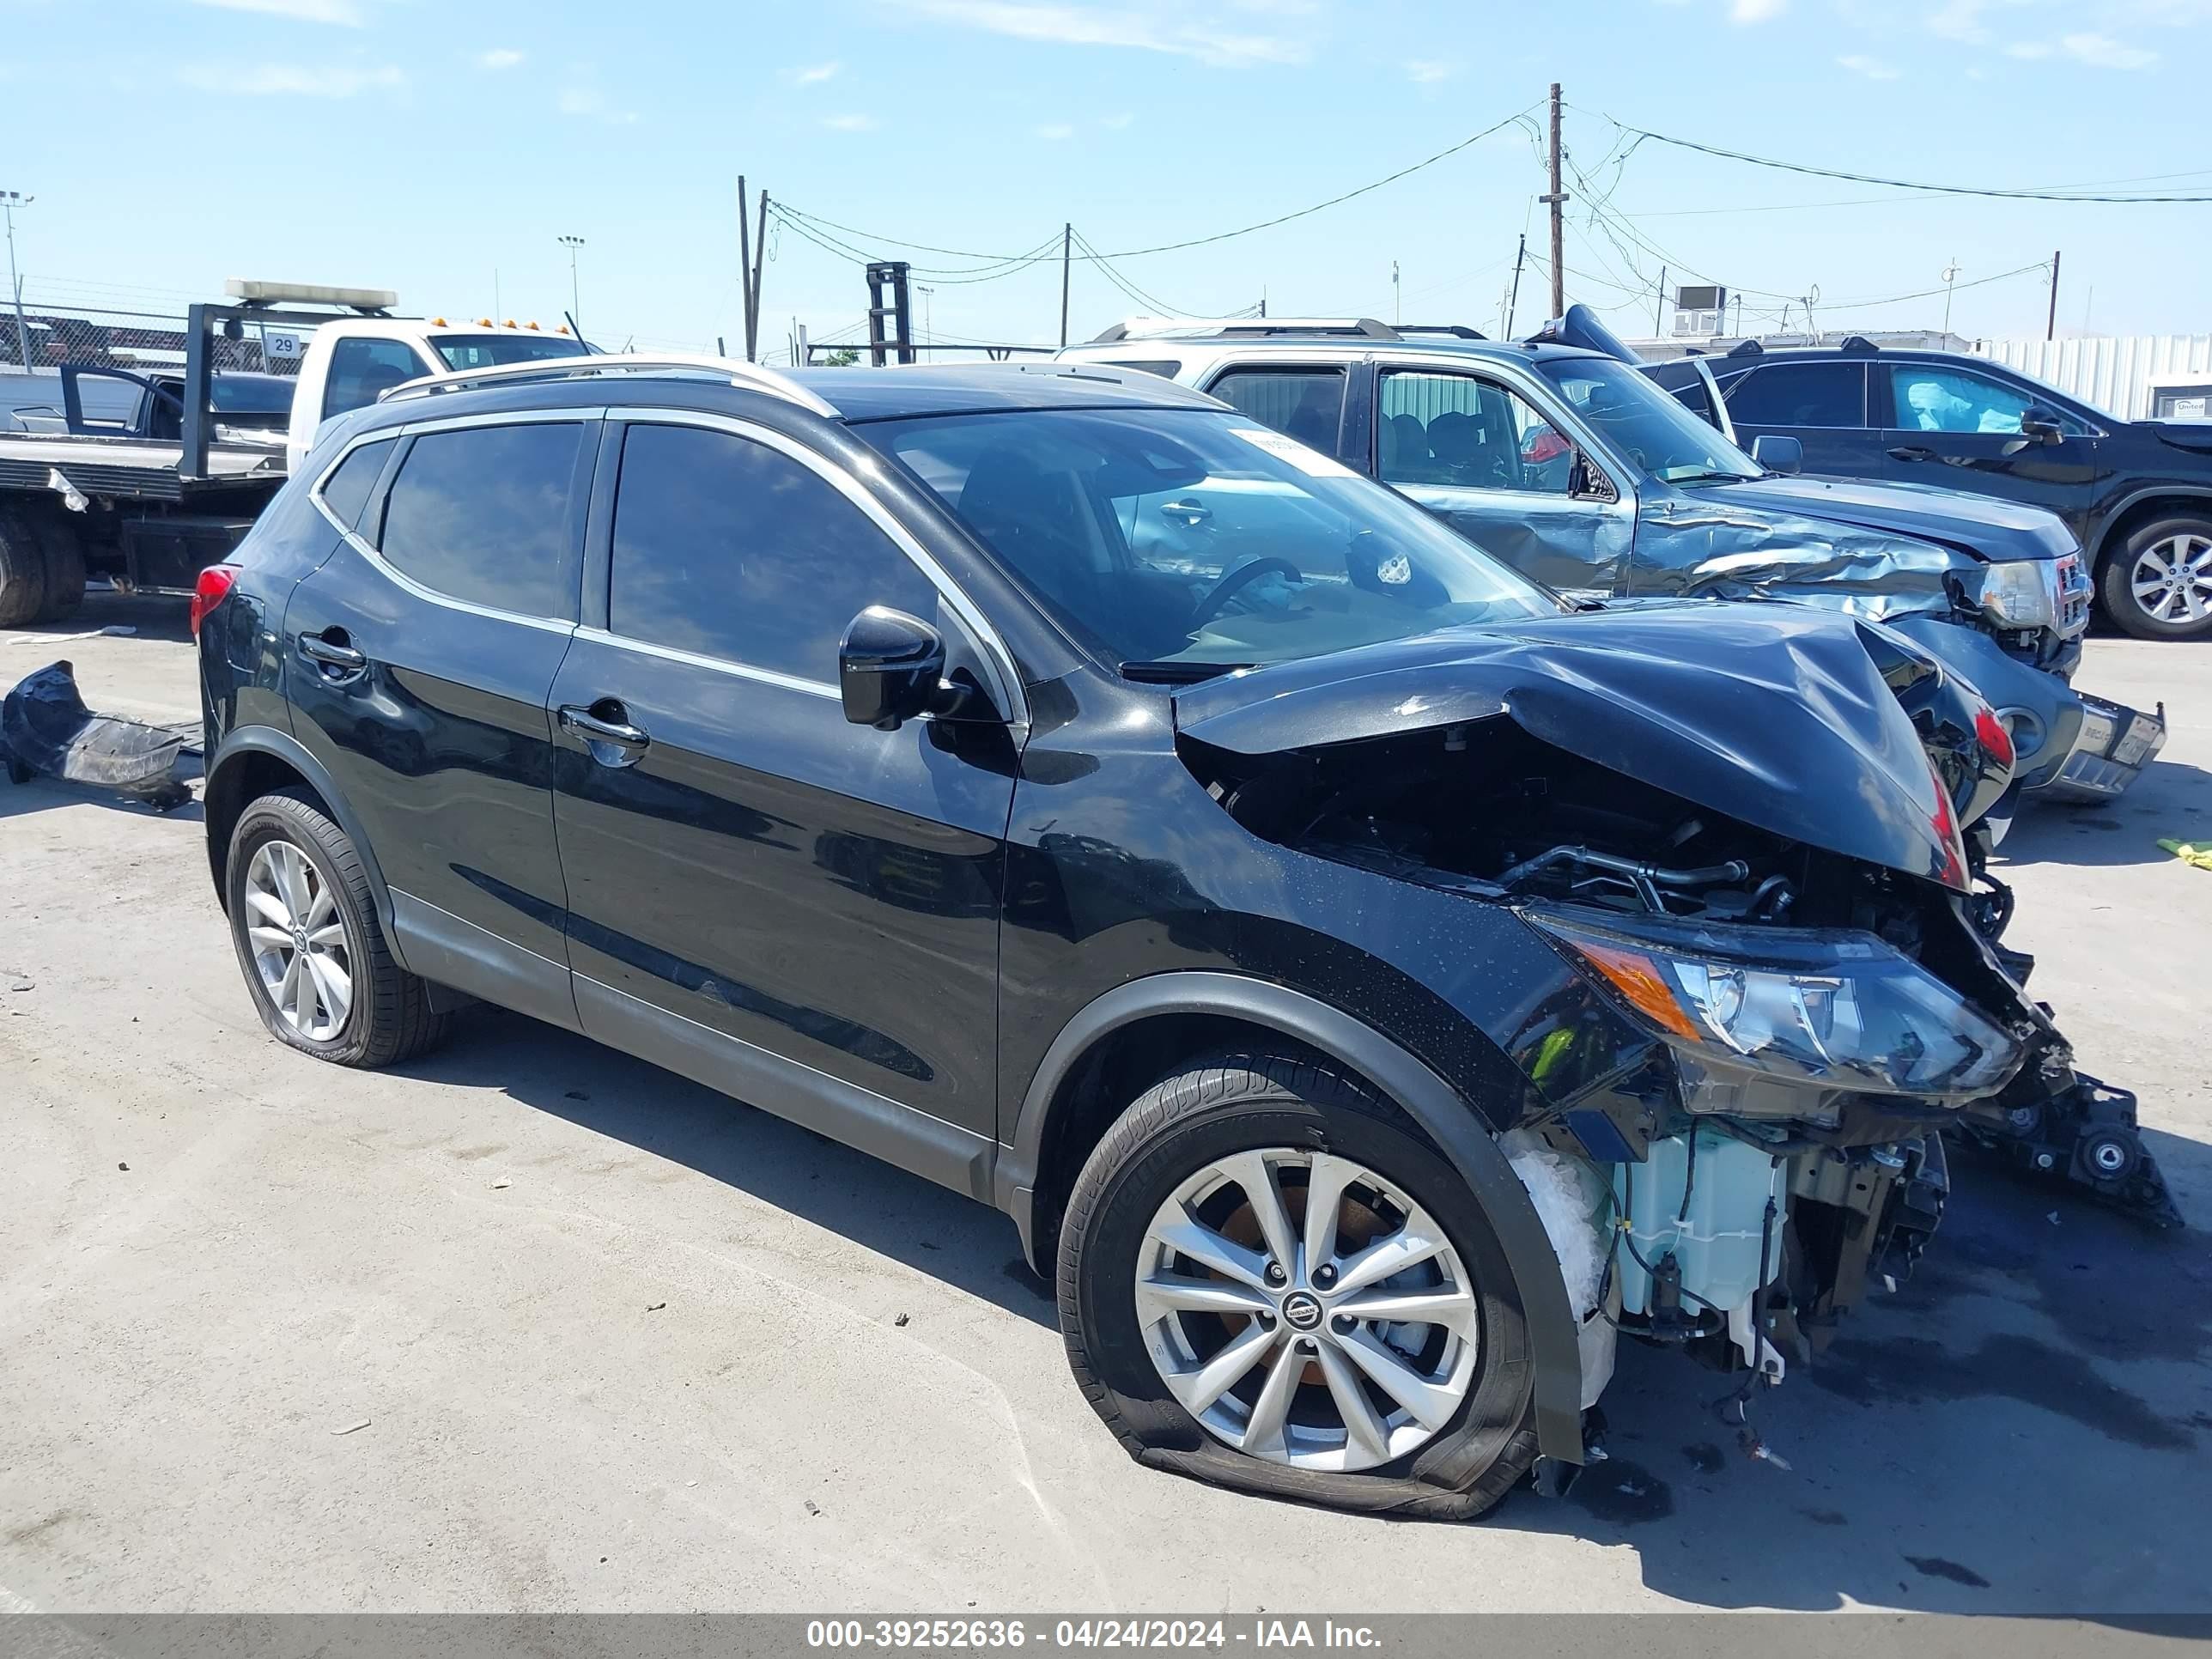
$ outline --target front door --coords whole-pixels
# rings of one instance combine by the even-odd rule
[[[610,418],[609,452],[620,451],[608,527],[592,550],[593,588],[605,572],[604,609],[578,636],[548,699],[557,732],[555,814],[570,903],[569,942],[580,1016],[588,1033],[955,1186],[971,1188],[994,1135],[998,924],[1014,751],[1003,720],[917,720],[889,732],[846,721],[837,692],[839,640],[860,610],[883,604],[955,631],[932,580],[817,457],[777,434],[724,419]]]
[[[1517,392],[1486,375],[1389,369],[1382,374],[1376,399],[1376,476],[1446,520],[1492,556],[1570,597],[1597,598],[1615,593],[1625,577],[1634,526],[1633,505],[1598,501],[1575,493],[1577,449],[1568,432]]]
[[[368,461],[347,457],[316,497],[347,538],[293,593],[285,620],[295,734],[335,779],[392,893],[398,954],[414,972],[572,1028],[575,1024],[564,948],[565,894],[553,833],[548,692],[574,634],[584,517],[599,429],[596,418],[535,413],[493,423],[457,424],[402,438],[365,510],[357,490]]]
[[[2080,534],[2096,476],[2098,435],[2076,416],[2039,405],[2032,391],[1996,375],[1948,362],[1877,362],[1874,373],[1878,409],[1887,395],[1884,477],[1893,480],[2004,497],[2054,511]],[[2033,414],[2054,419],[2062,435],[2057,443],[2023,435],[2023,420]]]

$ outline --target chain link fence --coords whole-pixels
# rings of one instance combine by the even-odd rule
[[[0,311],[0,374],[29,369],[51,371],[68,363],[130,369],[142,374],[183,367],[189,331],[186,314],[79,307],[41,308],[27,305],[19,315],[11,307]],[[210,335],[211,365],[216,370],[296,375],[305,337],[301,331],[246,322],[234,338],[219,327]]]

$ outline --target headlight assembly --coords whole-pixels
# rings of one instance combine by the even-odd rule
[[[1871,933],[1851,931],[1752,927],[1656,918],[1616,921],[1583,912],[1531,909],[1527,918],[1562,945],[1706,1077],[1964,1103],[2001,1088],[2022,1062],[2022,1045],[1942,982]]]
[[[1988,564],[1983,570],[1979,597],[1982,608],[1996,622],[2008,628],[2043,628],[2055,626],[2057,619],[2057,571],[2047,561],[2030,561]]]

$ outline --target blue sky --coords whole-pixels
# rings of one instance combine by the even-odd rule
[[[2049,291],[2041,273],[2007,276],[2063,248],[2062,331],[2162,332],[2212,329],[2204,276],[2212,207],[2026,203],[1917,196],[1757,169],[1624,137],[1607,119],[1765,155],[1880,175],[2008,188],[2098,185],[2212,195],[2212,160],[2184,139],[2199,123],[2212,0],[1613,0],[1571,7],[1298,0],[827,0],[800,5],[433,0],[0,0],[0,187],[37,193],[16,227],[28,298],[167,308],[241,276],[397,288],[410,311],[558,318],[570,291],[562,234],[579,235],[583,320],[594,337],[692,349],[738,336],[737,175],[870,252],[896,257],[894,236],[959,252],[906,257],[946,270],[915,303],[939,338],[1053,339],[1060,327],[1057,258],[977,283],[953,273],[1055,240],[1064,221],[1108,255],[1199,237],[1288,212],[1381,177],[1539,104],[1551,79],[1565,83],[1569,153],[1591,186],[1571,209],[1569,295],[1607,307],[1622,331],[1648,331],[1661,266],[1736,284],[1756,318],[1817,289],[1823,325],[1929,326],[1942,319],[1941,295],[1878,307],[1857,302],[1941,287],[1955,263],[1953,326],[1964,334],[2040,333]],[[1177,310],[1229,312],[1266,297],[1274,314],[1392,313],[1395,259],[1407,319],[1496,325],[1519,233],[1543,251],[1539,157],[1528,131],[1511,125],[1446,161],[1340,207],[1206,246],[1114,261],[1123,278]],[[763,349],[781,350],[794,315],[819,338],[853,325],[864,302],[858,266],[785,227],[774,234],[764,285]],[[1085,262],[1073,272],[1072,337],[1144,308]],[[1544,310],[1544,276],[1522,276],[1522,325]]]

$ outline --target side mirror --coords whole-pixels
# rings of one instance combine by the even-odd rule
[[[2049,410],[2031,408],[2021,416],[2021,431],[2023,435],[2047,446],[2059,444],[2063,439],[2060,416]]]
[[[1796,437],[1778,434],[1762,434],[1753,438],[1751,449],[1752,459],[1768,471],[1786,475],[1796,475],[1801,471],[1802,464],[1802,442]]]
[[[929,712],[945,712],[957,696],[942,684],[946,659],[945,643],[935,629],[911,615],[883,606],[869,606],[854,618],[843,635],[839,654],[840,696],[847,720],[890,732],[906,720]]]

